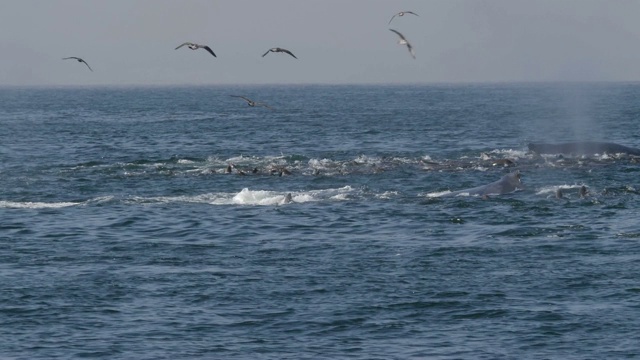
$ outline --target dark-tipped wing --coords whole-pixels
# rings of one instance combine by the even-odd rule
[[[262,103],[259,102],[255,104],[266,108],[267,108],[271,110],[275,110],[273,108],[264,103]]]
[[[390,22],[399,14],[394,14],[389,21],[388,24],[392,23]]]
[[[85,64],[89,69],[89,70],[93,72],[93,71],[89,65],[85,60],[81,59],[79,59],[79,61]]]
[[[388,29],[391,31],[397,34],[401,39],[406,41],[405,37],[399,32],[393,29]]]
[[[266,56],[270,51],[271,53],[271,49],[267,50],[262,56],[262,57]]]
[[[416,13],[411,11],[404,11],[405,14],[412,14],[416,16],[420,16]]]
[[[175,50],[176,50],[186,45],[192,45],[192,43],[188,42],[186,42],[182,44],[175,48]]]
[[[290,51],[286,49],[278,49],[282,52],[284,52],[288,54],[297,59],[297,57]]]
[[[408,50],[413,58],[416,59],[415,52],[412,46],[408,41],[406,44],[406,45],[408,49]]]
[[[81,58],[77,57],[67,57],[65,58],[61,58],[64,60],[71,59],[76,60],[85,64],[89,69],[89,70],[93,72],[93,71],[87,62]]]
[[[235,95],[230,95],[228,96],[234,97],[241,98],[248,102],[252,102],[253,101],[243,96]]]
[[[203,48],[213,55],[215,57],[217,57],[215,53],[214,53],[210,47],[205,45],[206,46],[202,46],[202,48]]]

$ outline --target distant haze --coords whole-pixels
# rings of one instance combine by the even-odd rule
[[[0,85],[102,85],[344,83],[396,83],[575,81],[640,81],[640,0],[443,0],[439,1],[325,0],[53,0],[1,0],[0,5]],[[405,46],[397,44],[398,36],[389,31],[390,27],[400,31],[413,44],[417,59],[412,59]],[[209,45],[218,57],[214,58],[204,50],[173,49],[186,41]],[[293,52],[299,60],[282,53],[262,54],[272,47],[283,47]],[[396,13],[404,10],[415,11],[419,16],[406,15],[387,22]],[[60,59],[70,56],[82,57],[95,71],[76,61]]]

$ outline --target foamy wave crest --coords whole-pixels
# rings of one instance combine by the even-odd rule
[[[24,202],[4,201],[0,200],[0,208],[8,208],[31,209],[63,208],[74,206],[81,206],[91,204],[98,204],[107,202],[112,200],[114,196],[105,196],[103,197],[99,197],[85,201],[77,202],[54,202],[50,203],[42,202]]]
[[[354,191],[349,185],[341,188],[332,189],[303,191],[298,192],[292,191],[282,191],[252,190],[245,188],[237,193],[212,193],[193,196],[155,197],[131,197],[128,202],[137,203],[174,203],[178,202],[187,203],[199,203],[215,205],[281,205],[293,203],[301,203],[319,201],[338,201],[347,200],[349,195]],[[291,194],[290,200],[286,198],[288,194]]]
[[[0,201],[0,208],[13,208],[34,209],[57,208],[61,208],[73,206],[82,205],[86,202],[57,202],[53,203],[37,202],[22,202],[4,201]]]
[[[346,186],[341,188],[335,189],[318,190],[302,192],[288,192],[288,193],[269,191],[257,190],[251,190],[245,188],[233,197],[233,203],[243,205],[277,205],[287,203],[286,198],[287,194],[291,194],[291,203],[300,203],[327,200],[346,200],[352,191],[351,186]]]
[[[564,184],[566,185],[552,186],[545,186],[540,189],[536,192],[536,195],[541,195],[550,197],[551,196],[555,196],[557,190],[561,190],[569,194],[575,192],[576,197],[578,194],[578,190],[584,185],[568,185]],[[567,191],[569,190],[574,190],[571,192]]]
[[[233,197],[233,203],[243,205],[277,205],[285,202],[286,194],[271,191],[251,190],[245,188]],[[293,193],[292,195],[292,201],[293,199]]]
[[[507,158],[516,159],[525,158],[527,155],[527,151],[523,150],[511,149],[495,149],[489,152],[492,154],[497,154],[502,156],[503,157]]]
[[[448,190],[444,190],[446,191],[434,192],[433,192],[425,194],[423,195],[430,198],[440,197],[451,193],[453,191]]]

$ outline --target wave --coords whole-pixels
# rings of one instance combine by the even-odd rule
[[[558,190],[560,190],[564,193],[576,193],[573,195],[579,196],[579,189],[583,186],[587,186],[582,184],[578,185],[568,185],[561,185],[555,186],[551,185],[549,186],[545,186],[541,188],[536,191],[536,195],[540,195],[548,197],[555,197]],[[571,192],[567,192],[567,190],[574,190]]]
[[[0,200],[0,208],[28,209],[50,209],[63,208],[75,206],[85,206],[85,205],[101,203],[109,201],[114,198],[111,196],[105,196],[92,199],[86,201],[74,202],[28,202],[24,202],[8,201]]]
[[[520,149],[495,149],[480,152],[476,151],[458,153],[446,158],[435,158],[428,154],[379,156],[362,154],[344,158],[308,157],[294,154],[268,155],[241,155],[226,157],[211,156],[203,157],[173,156],[169,158],[152,159],[144,158],[108,163],[101,161],[91,161],[62,167],[61,172],[85,173],[87,175],[101,175],[133,177],[164,176],[204,176],[222,174],[231,174],[261,176],[278,175],[324,176],[367,175],[399,170],[418,171],[441,171],[456,172],[468,170],[484,172],[492,169],[514,167],[523,169],[544,167],[549,168],[582,168],[586,166],[608,164],[622,158],[606,154],[588,157],[575,157],[552,155],[539,155]],[[624,157],[632,162],[637,162],[635,158]]]
[[[282,205],[294,203],[300,203],[324,201],[343,201],[348,199],[350,195],[354,193],[354,189],[348,185],[340,188],[320,190],[300,191],[285,191],[251,190],[248,188],[243,188],[240,192],[234,193],[210,193],[192,196],[152,197],[132,197],[126,201],[136,203],[195,203],[215,205],[250,205],[254,206],[275,205]],[[291,194],[290,199],[292,201],[287,200],[287,194]]]
[[[245,205],[254,206],[277,205],[326,201],[347,201],[355,191],[350,185],[344,187],[320,190],[298,191],[286,191],[252,190],[245,188],[238,192],[232,193],[211,193],[189,196],[165,196],[147,197],[133,196],[120,200],[127,204],[153,204],[176,203],[192,203],[216,205]],[[114,196],[105,196],[84,201],[74,202],[21,202],[0,200],[0,208],[29,209],[50,209],[99,204],[114,200]]]
[[[82,205],[82,202],[57,202],[53,203],[37,202],[22,202],[4,201],[0,201],[0,208],[10,208],[33,209],[60,208]]]

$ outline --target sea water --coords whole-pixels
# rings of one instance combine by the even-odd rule
[[[596,154],[592,156],[540,155],[528,152],[528,142],[608,141],[639,148],[640,85],[633,83],[544,84],[318,85],[174,87],[90,87],[0,88],[0,359],[420,359],[424,358],[539,359],[631,358],[640,356],[640,188],[638,159],[622,154]],[[493,182],[509,172],[520,171],[525,188],[510,194],[485,197],[440,195]],[[246,101],[228,95],[242,95],[271,107],[248,107]],[[586,198],[578,195],[582,185],[589,189]]]

